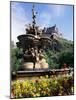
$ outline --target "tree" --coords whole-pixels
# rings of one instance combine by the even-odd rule
[[[73,67],[74,65],[74,56],[73,52],[69,51],[63,51],[60,55],[59,59],[60,65],[60,69],[62,67],[64,63],[66,63],[68,67]]]
[[[20,51],[19,48],[12,48],[11,53],[11,67],[12,65],[11,71],[17,71],[19,68],[21,64],[21,58],[20,60],[18,56]]]

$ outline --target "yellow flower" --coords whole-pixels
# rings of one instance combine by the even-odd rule
[[[44,77],[40,76],[40,80],[41,79]]]
[[[31,94],[33,95],[31,96],[36,97],[36,94],[34,93]]]
[[[37,89],[40,91],[41,89],[42,88]]]
[[[63,94],[59,93],[59,97],[60,96]]]
[[[45,78],[48,78],[48,75],[46,75]]]
[[[45,81],[43,84],[43,87],[46,87],[47,85],[47,83]]]
[[[58,83],[56,79],[55,82],[56,85]]]
[[[41,95],[38,93],[36,93],[36,96],[39,97]]]
[[[46,94],[46,91],[42,92],[45,94]]]

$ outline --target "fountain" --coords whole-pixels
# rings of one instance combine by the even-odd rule
[[[26,34],[20,35],[17,37],[19,41],[19,42],[16,43],[18,48],[22,48],[23,50],[23,55],[21,56],[22,58],[22,63],[21,68],[26,71],[27,70],[36,70],[40,69],[38,70],[42,69],[45,70],[43,69],[48,69],[48,64],[44,58],[44,55],[42,54],[43,48],[51,43],[51,39],[48,37],[43,35],[43,33],[41,29],[38,28],[40,27],[36,25],[36,15],[37,13],[34,9],[35,6],[33,4],[32,15],[32,24],[28,24],[30,25],[26,28]]]

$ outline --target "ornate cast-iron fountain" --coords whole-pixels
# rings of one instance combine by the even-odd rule
[[[19,70],[29,70],[44,69],[48,69],[48,64],[44,58],[44,55],[42,53],[45,48],[52,44],[52,35],[51,38],[48,36],[44,34],[44,30],[42,30],[39,28],[40,27],[36,25],[36,16],[37,12],[34,10],[35,6],[33,4],[32,15],[32,24],[28,24],[30,25],[26,28],[26,34],[20,35],[17,37],[19,41],[18,43],[17,41],[17,46],[18,48],[22,48],[23,52],[23,55],[21,56],[22,60],[21,69]]]

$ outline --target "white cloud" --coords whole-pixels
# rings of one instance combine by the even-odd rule
[[[51,24],[51,20],[52,16],[51,18],[51,13],[50,13],[46,11],[42,11],[44,12],[40,13],[39,19],[39,23],[38,23],[42,28],[45,27],[49,26],[50,22]]]
[[[57,19],[59,19],[65,16],[65,6],[63,5],[48,5],[46,9],[44,10],[42,10],[44,11],[40,13],[39,19],[40,21],[39,22],[41,23],[39,23],[42,28],[45,27],[47,27],[51,25],[52,20]],[[53,23],[52,22],[52,24],[53,24]],[[54,22],[54,24],[55,24],[55,23]]]
[[[26,19],[26,14],[24,9],[18,4],[20,3],[13,3],[11,6],[11,15],[12,13],[11,20],[11,26],[12,24],[11,31],[12,39],[15,43],[17,40],[17,36],[25,33],[25,23],[26,25],[29,21],[27,17]]]
[[[61,17],[65,15],[65,6],[63,5],[52,5],[52,8],[50,5],[50,9],[52,9],[52,13],[53,17],[57,17],[57,18]]]

